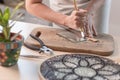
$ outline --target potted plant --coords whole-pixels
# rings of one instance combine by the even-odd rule
[[[0,8],[0,27],[2,28],[0,32],[0,64],[3,66],[12,66],[16,64],[18,60],[21,48],[23,42],[23,38],[20,34],[16,33],[12,33],[11,30],[11,29],[14,25],[14,20],[10,22],[10,19],[14,17],[15,19],[16,21],[16,19],[15,15],[18,8],[23,5],[23,3],[19,3],[21,4],[18,4],[12,12],[10,12],[10,8],[7,7],[3,12]],[[17,18],[18,20],[18,17]]]

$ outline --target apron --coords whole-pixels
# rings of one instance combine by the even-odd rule
[[[110,5],[109,5],[111,0],[104,0],[106,1],[102,7],[97,10],[99,11],[96,11],[95,20],[95,26],[98,33],[108,33],[108,29],[109,15],[109,9]],[[50,0],[50,6],[54,11],[59,12],[63,14],[70,15],[71,13],[74,9],[73,0]],[[80,8],[84,9],[88,4],[89,4],[90,0],[76,0],[77,2],[77,7]],[[53,26],[56,27],[61,26],[59,25],[58,25],[54,23],[53,22]],[[106,7],[107,10],[105,10]],[[107,7],[106,5],[107,3]]]

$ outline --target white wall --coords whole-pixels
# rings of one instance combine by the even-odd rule
[[[111,56],[117,56],[115,55],[119,56],[120,56],[120,44],[119,45],[120,41],[120,0],[112,0],[111,10],[110,13],[110,18],[109,25],[110,29],[109,27],[109,33],[113,36],[115,45],[115,51],[113,55]],[[119,54],[119,55],[118,55],[118,54]]]
[[[109,27],[110,25],[109,33],[112,34],[116,35],[120,35],[120,0],[112,0],[111,10],[110,12],[110,16]]]

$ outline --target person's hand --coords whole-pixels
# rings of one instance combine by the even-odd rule
[[[97,35],[97,34],[94,24],[94,14],[88,13],[86,16],[85,20],[84,21],[85,25],[83,26],[85,27],[84,30],[86,34],[87,37],[92,37]]]
[[[64,25],[70,28],[77,30],[85,25],[82,24],[84,24],[83,20],[86,15],[86,13],[87,11],[83,9],[78,10],[80,11],[73,11],[70,16],[67,16],[64,20]]]
[[[65,20],[65,26],[69,27],[70,28],[74,29],[78,31],[78,30],[83,29],[84,33],[85,33],[86,37],[92,37],[97,35],[97,34],[94,24],[94,15],[90,13],[86,10],[82,9],[79,9],[79,11],[73,11],[71,15],[66,17]]]

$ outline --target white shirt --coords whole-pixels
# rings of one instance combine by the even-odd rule
[[[111,0],[105,0],[105,4],[104,5],[102,9],[102,7],[100,8],[99,9],[96,14],[95,23],[96,28],[98,33],[108,33],[108,29],[109,15],[109,9]],[[73,0],[50,0],[50,6],[54,11],[59,12],[63,14],[70,15],[71,13],[74,9],[74,5],[73,2],[74,4]],[[83,8],[83,9],[89,4],[90,0],[76,0],[77,2],[78,9],[79,8]]]

